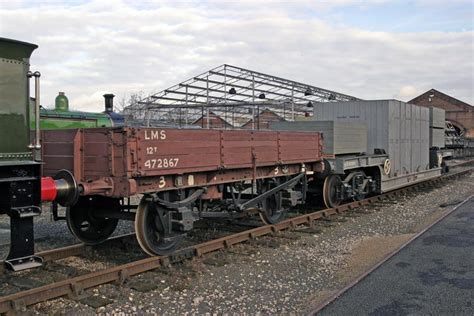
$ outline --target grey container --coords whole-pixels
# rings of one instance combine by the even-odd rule
[[[441,128],[445,129],[445,110],[443,109],[438,108],[434,107],[430,107],[429,109],[430,121],[430,127]]]
[[[318,131],[323,133],[324,140],[323,143],[323,152],[326,154],[333,155],[359,153],[363,153],[367,152],[367,125],[362,123],[353,122],[349,123],[345,122],[325,121],[307,121],[293,122],[282,121],[278,122],[270,122],[270,129],[275,130],[298,131]]]
[[[392,165],[390,176],[398,176],[429,169],[429,109],[395,100],[374,100],[372,101],[357,101],[318,103],[314,105],[314,120],[335,120],[341,122],[357,122],[366,123],[368,130],[368,153],[373,153],[376,148],[385,150],[389,155]]]
[[[444,129],[440,128],[430,128],[430,148],[435,147],[440,148],[444,148],[445,146],[445,133]]]

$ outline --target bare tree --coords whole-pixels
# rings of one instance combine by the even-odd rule
[[[129,106],[136,103],[146,97],[146,95],[144,91],[139,91],[137,92],[131,92],[133,93],[123,95],[121,99],[117,102],[116,109],[117,113],[123,113],[124,109]]]

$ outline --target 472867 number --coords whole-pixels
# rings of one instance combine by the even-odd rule
[[[162,158],[164,159],[158,158],[160,159],[152,159],[146,160],[144,164],[145,168],[150,169],[155,169],[172,168],[177,167],[177,166],[179,162],[179,158]]]

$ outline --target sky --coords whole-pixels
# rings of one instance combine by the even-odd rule
[[[394,98],[407,101],[433,87],[470,104],[474,104],[473,84],[474,70],[474,8],[470,0],[364,0],[278,1],[125,1],[121,0],[101,1],[30,1],[0,0],[0,36],[34,43],[40,46],[31,57],[31,69],[42,73],[42,102],[44,106],[52,106],[58,91],[64,91],[69,98],[71,108],[86,111],[103,111],[103,93],[115,93],[117,101],[127,99],[130,94],[140,92],[150,95],[225,63],[305,83],[365,99],[383,99]]]

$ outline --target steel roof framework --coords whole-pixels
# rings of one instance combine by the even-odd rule
[[[149,126],[151,122],[165,122],[185,126],[205,117],[209,118],[209,113],[213,113],[235,127],[239,127],[251,120],[259,119],[259,113],[265,109],[271,110],[279,116],[287,120],[294,120],[299,116],[311,115],[313,102],[325,102],[359,100],[356,97],[298,82],[226,64],[224,64],[213,69],[143,99],[125,108],[124,113],[135,120],[142,120]]]

